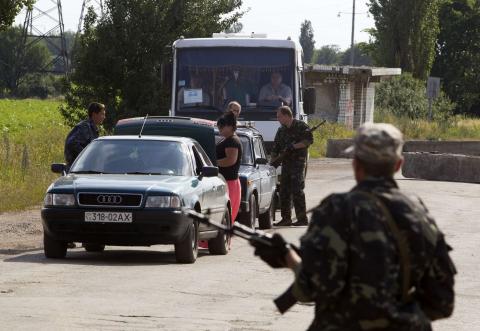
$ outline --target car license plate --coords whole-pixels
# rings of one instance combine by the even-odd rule
[[[132,213],[116,212],[85,212],[85,222],[90,222],[113,223],[132,223],[133,221]]]

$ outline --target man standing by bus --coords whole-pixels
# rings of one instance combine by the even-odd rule
[[[272,162],[283,153],[282,166],[282,170],[280,184],[280,200],[282,221],[274,225],[281,226],[301,226],[308,225],[308,221],[306,213],[306,201],[304,192],[305,182],[305,170],[308,152],[308,148],[313,142],[313,136],[307,124],[301,121],[294,119],[290,107],[286,106],[282,106],[277,111],[277,119],[281,125],[276,134],[273,145],[271,158]],[[291,201],[293,200],[297,222],[293,223],[291,217]]]

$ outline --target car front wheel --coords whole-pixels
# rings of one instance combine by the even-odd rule
[[[67,247],[67,242],[55,240],[46,233],[44,233],[43,242],[44,240],[44,253],[45,257],[50,258],[52,258],[61,259],[66,257]]]
[[[190,227],[187,234],[183,240],[175,245],[175,251],[176,261],[179,263],[195,263],[198,253],[198,223],[194,221]]]

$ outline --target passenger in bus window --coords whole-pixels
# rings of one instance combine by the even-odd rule
[[[190,77],[190,82],[189,87],[181,87],[178,92],[178,97],[177,108],[191,107],[202,106],[207,106],[211,104],[211,98],[206,87],[203,83],[202,77],[197,74],[192,74]]]
[[[270,82],[262,87],[259,94],[259,102],[262,104],[268,104],[273,106],[277,106],[281,104],[288,106],[291,106],[292,100],[292,91],[290,87],[282,83],[282,76],[280,72],[272,72]]]
[[[232,77],[225,83],[224,90],[224,98],[226,103],[233,101],[237,101],[243,106],[248,106],[252,93],[250,85],[247,80],[246,81],[239,70],[234,70],[232,73]]]

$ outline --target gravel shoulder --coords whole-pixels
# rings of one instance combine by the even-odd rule
[[[24,211],[16,212],[0,213],[0,255],[13,255],[32,250],[43,248],[42,239],[42,234],[43,232],[40,213],[40,205]]]

